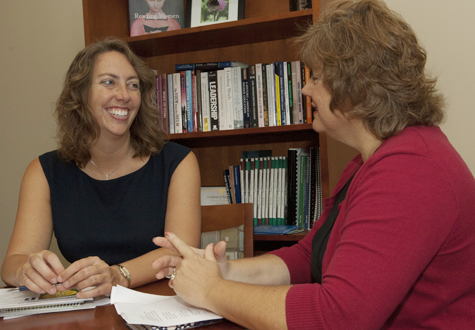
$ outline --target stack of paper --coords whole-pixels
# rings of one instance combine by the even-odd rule
[[[143,293],[120,286],[116,286],[112,288],[110,300],[115,307],[119,315],[121,315],[131,329],[147,329],[147,326],[154,326],[162,328],[181,326],[187,325],[186,328],[208,324],[222,319],[222,317],[207,310],[195,307],[187,303],[177,296],[163,296]]]
[[[21,291],[17,288],[0,289],[0,316],[5,319],[15,317],[47,313],[68,311],[94,308],[99,305],[109,304],[109,299],[104,297],[97,298],[79,299],[75,296],[77,290],[70,290],[59,292],[53,295],[47,294],[41,294],[28,290]]]

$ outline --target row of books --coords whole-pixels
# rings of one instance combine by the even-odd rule
[[[297,226],[302,229],[311,229],[314,223],[319,217],[323,209],[322,200],[320,158],[318,146],[307,149],[303,148],[292,148],[288,150],[287,156],[272,156],[272,150],[250,151],[243,152],[239,165],[232,165],[223,170],[225,185],[227,190],[229,203],[253,203],[254,226],[265,225],[275,226],[288,225]]]
[[[158,111],[161,118],[160,126],[168,133],[204,132],[218,130],[222,130],[310,123],[312,119],[311,101],[309,97],[302,95],[302,89],[310,77],[310,70],[299,61],[286,62],[282,61],[268,64],[262,63],[248,65],[233,61],[220,62],[185,64],[177,64],[175,73],[156,74],[156,95]]]

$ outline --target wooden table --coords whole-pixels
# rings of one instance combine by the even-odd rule
[[[122,317],[118,315],[113,305],[99,306],[94,309],[65,312],[52,313],[28,316],[14,319],[6,320],[0,319],[0,329],[5,330],[66,330],[86,329],[115,330],[129,330]],[[169,287],[166,279],[137,288],[137,291],[163,295],[175,295],[174,291]],[[241,330],[245,328],[226,320],[224,320],[215,324],[201,327],[196,329],[211,330]]]

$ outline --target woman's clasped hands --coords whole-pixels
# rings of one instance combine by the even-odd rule
[[[113,285],[118,284],[121,279],[120,274],[98,257],[90,257],[81,259],[73,263],[65,269],[56,254],[46,249],[41,252],[30,254],[27,261],[23,266],[19,268],[19,273],[20,282],[30,290],[36,292],[54,294],[57,292],[76,288],[79,292],[75,295],[79,298],[89,298],[104,295],[109,295]],[[85,291],[81,291],[87,288],[92,288]]]
[[[168,283],[182,299],[195,306],[207,308],[205,298],[208,292],[220,281],[226,278],[230,270],[226,255],[226,243],[222,241],[215,245],[211,243],[204,249],[199,249],[191,247],[184,242],[174,234],[170,232],[166,232],[164,237],[154,237],[153,242],[157,245],[169,249],[178,253],[180,255],[168,255],[158,258],[153,262],[152,267],[158,271],[156,275],[156,279],[162,279],[175,272],[175,278]]]

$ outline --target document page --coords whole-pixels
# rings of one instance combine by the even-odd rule
[[[128,289],[120,286],[112,287],[111,298],[111,304],[114,304],[118,314],[122,316],[127,323],[132,324],[137,324],[161,326],[171,326],[210,320],[221,319],[222,317],[207,310],[195,307],[187,303],[177,296],[162,296],[143,293]]]

